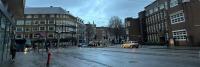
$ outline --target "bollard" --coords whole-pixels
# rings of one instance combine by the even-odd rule
[[[47,65],[46,63],[47,67],[49,67],[51,57],[51,53],[49,51],[48,54]]]

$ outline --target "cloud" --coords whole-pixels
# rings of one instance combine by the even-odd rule
[[[122,19],[124,19],[126,17],[137,17],[139,11],[143,10],[145,6],[146,6],[155,0],[27,0],[26,6],[37,7],[43,7],[54,6],[61,7],[69,11],[74,15],[82,18],[87,24],[89,20],[92,23],[94,20],[98,27],[99,26],[105,26],[107,25],[110,18],[110,17],[114,16],[118,16]]]

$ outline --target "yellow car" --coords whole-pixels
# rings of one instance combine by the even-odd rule
[[[139,47],[139,43],[136,41],[129,41],[121,45],[122,48],[138,48]]]

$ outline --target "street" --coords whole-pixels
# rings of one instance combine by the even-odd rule
[[[134,49],[126,48],[115,47],[97,48],[82,48],[75,47],[71,48],[53,49],[51,51],[52,55],[51,60],[50,67],[199,67],[200,65],[200,61],[199,50],[189,50],[183,49],[184,50],[168,49],[159,48],[161,49],[145,48],[137,48],[139,49],[133,48]],[[47,56],[47,54],[45,53],[39,53],[31,51],[25,54],[23,53],[17,53],[17,57],[15,62],[10,64],[10,67],[45,67]]]

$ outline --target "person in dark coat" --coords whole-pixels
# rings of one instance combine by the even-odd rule
[[[14,61],[16,54],[16,49],[17,51],[16,46],[15,44],[13,45],[11,45],[10,49],[10,53],[12,57],[11,60]]]

